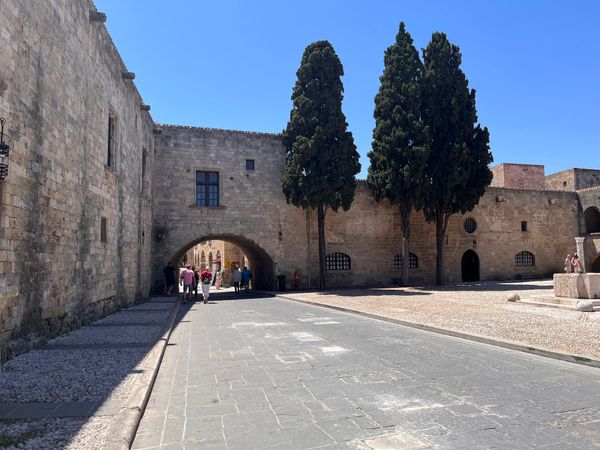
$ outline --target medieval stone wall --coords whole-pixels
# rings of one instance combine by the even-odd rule
[[[549,190],[570,191],[575,191],[576,189],[575,169],[569,169],[553,174],[549,175],[545,177],[545,188]]]
[[[153,121],[148,113],[140,110],[141,98],[132,82],[121,78],[125,68],[103,24],[90,21],[90,12],[96,9],[91,1],[1,0],[0,5],[0,116],[6,118],[7,141],[11,147],[9,176],[1,185],[0,226],[0,345],[4,358],[35,345],[48,336],[59,333],[148,295],[150,286],[152,203],[151,181],[153,161]],[[107,166],[109,113],[116,117],[112,167]],[[142,193],[142,166],[145,159],[145,189]]]
[[[495,187],[502,187],[518,189],[545,189],[544,170],[544,166],[541,165],[504,163],[492,168],[493,179],[491,185]]]

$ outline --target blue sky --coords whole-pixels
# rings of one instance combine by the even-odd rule
[[[95,0],[98,10],[108,14],[107,26],[129,70],[136,72],[136,84],[156,121],[163,123],[279,133],[286,127],[291,105],[291,95],[303,49],[313,41],[325,39],[332,43],[344,66],[344,112],[361,156],[361,178],[366,177],[373,125],[373,102],[383,68],[383,52],[394,40],[400,21],[404,21],[419,50],[425,47],[434,31],[446,32],[450,41],[462,48],[463,68],[471,87],[476,89],[479,122],[490,129],[494,165],[504,162],[545,164],[547,174],[573,167],[600,168],[600,37],[599,33],[600,2],[594,0],[578,1],[530,0],[451,1],[355,0],[256,1],[226,0]]]

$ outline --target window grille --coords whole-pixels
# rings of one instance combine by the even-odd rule
[[[476,231],[477,227],[477,225],[476,221],[472,218],[467,218],[464,222],[464,228],[466,232],[470,234]]]
[[[409,269],[416,269],[419,267],[418,258],[414,253],[409,253]],[[398,269],[401,270],[403,265],[403,260],[402,255],[398,254],[394,256],[394,262],[393,260],[394,269]]]
[[[349,256],[343,253],[337,252],[326,255],[326,269],[329,271],[334,271],[351,270],[351,260]]]
[[[535,264],[535,258],[533,254],[527,251],[522,251],[515,255],[515,266],[520,267],[534,266]]]
[[[196,206],[207,206],[212,207],[219,206],[219,172],[196,171]]]

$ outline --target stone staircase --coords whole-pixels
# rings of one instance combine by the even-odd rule
[[[594,312],[600,311],[600,300],[594,299],[585,299],[562,297],[557,297],[553,295],[538,295],[518,300],[518,303],[526,304],[536,306],[542,306],[577,311],[577,303],[582,300],[586,300],[591,302],[594,308]]]

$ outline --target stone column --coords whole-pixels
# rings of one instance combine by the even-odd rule
[[[585,237],[575,237],[576,245],[576,251],[579,258],[580,266],[583,272],[586,272],[585,261],[585,256],[584,245]]]

